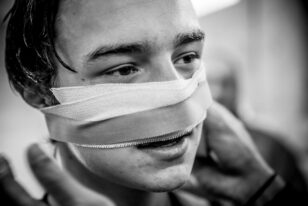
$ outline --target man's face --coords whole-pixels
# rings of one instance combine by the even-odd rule
[[[74,73],[59,67],[55,85],[61,87],[66,86],[89,85],[101,83],[131,83],[174,80],[181,78],[189,78],[200,67],[203,44],[203,34],[200,30],[198,22],[189,0],[118,0],[114,1],[108,0],[73,0],[65,1],[61,4],[56,25],[58,35],[56,41],[57,50],[65,61],[78,72]],[[190,173],[201,134],[201,125],[197,125],[187,137],[175,142],[153,145],[143,148],[135,147],[107,150],[77,149],[87,168],[101,178],[123,185],[139,189],[155,191],[165,191],[174,189],[184,184]],[[100,131],[103,139],[105,131]]]

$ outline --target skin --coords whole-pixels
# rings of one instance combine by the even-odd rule
[[[62,57],[77,73],[73,73],[59,66],[55,87],[97,84],[98,83],[130,83],[172,80],[191,77],[194,72],[200,67],[203,44],[203,38],[179,44],[175,43],[179,36],[191,36],[196,33],[202,33],[190,1],[186,0],[160,0],[156,1],[136,0],[111,1],[107,0],[75,1],[63,1],[60,7],[56,24],[57,35],[56,42],[57,49]],[[105,194],[116,200],[117,205],[127,205],[127,196],[135,196],[139,204],[150,202],[155,195],[163,202],[167,201],[166,195],[149,193],[140,191],[159,192],[169,191],[181,187],[189,177],[200,138],[201,126],[195,127],[192,134],[187,138],[188,146],[187,152],[180,158],[173,160],[164,160],[136,148],[132,147],[113,150],[100,150],[73,148],[80,160],[84,166],[83,172],[72,170],[65,151],[60,146],[60,156],[69,172],[88,187]],[[102,55],[102,48],[137,44],[142,46],[142,52],[136,49],[129,52],[112,52]],[[129,204],[137,205],[136,201]],[[109,186],[102,188],[101,185]]]

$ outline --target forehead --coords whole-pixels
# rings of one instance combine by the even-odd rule
[[[191,29],[198,27],[198,22],[190,2],[190,0],[89,0],[65,0],[60,6],[56,26],[58,36],[56,41],[61,50],[65,50],[64,55],[74,58],[79,58],[87,52],[92,50],[99,45],[124,43],[129,42],[148,40],[159,42],[162,44],[174,35],[180,32],[186,32]]]

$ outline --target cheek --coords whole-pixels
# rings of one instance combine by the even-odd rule
[[[81,159],[86,168],[93,173],[103,181],[127,187],[132,188],[143,190],[148,190],[155,191],[156,186],[155,180],[158,176],[162,176],[162,174],[156,171],[160,170],[158,163],[150,157],[144,155],[134,148],[121,148],[123,149],[107,150],[97,150],[79,149],[78,152]]]
[[[87,168],[94,173],[100,177],[111,180],[123,179],[128,178],[132,178],[140,173],[143,170],[140,170],[141,166],[145,160],[137,156],[132,150],[132,148],[122,148],[124,149],[106,150],[98,150],[80,149],[79,152],[82,159]],[[129,171],[135,171],[133,172],[127,172]],[[121,181],[123,180],[118,180]]]

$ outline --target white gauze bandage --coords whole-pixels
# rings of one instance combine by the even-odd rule
[[[212,101],[206,80],[204,67],[201,67],[191,78],[160,82],[133,83],[131,84],[101,84],[86,86],[52,88],[51,91],[61,104],[40,109],[45,114],[48,128],[52,139],[59,141],[68,142],[80,146],[98,148],[115,148],[136,145],[154,141],[158,139],[170,138],[169,134],[182,132],[190,130],[206,118],[206,112]]]

